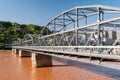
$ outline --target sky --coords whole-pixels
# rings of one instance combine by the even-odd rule
[[[51,20],[56,16],[62,12],[74,7],[79,6],[96,5],[96,4],[103,5],[118,7],[120,7],[120,0],[0,0],[0,21],[5,21],[16,22],[20,24],[32,24],[44,26]]]

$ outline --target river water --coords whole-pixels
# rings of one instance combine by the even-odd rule
[[[19,54],[12,54],[11,51],[0,51],[0,80],[115,80],[109,76],[102,75],[97,73],[93,72],[73,66],[69,64],[69,65],[64,62],[62,62],[58,60],[55,60],[53,57],[53,67],[46,67],[36,68],[32,68],[31,63],[31,59],[29,57],[25,58],[21,58],[17,55]]]

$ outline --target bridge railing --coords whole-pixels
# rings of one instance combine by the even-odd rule
[[[49,46],[45,47],[47,46],[43,47],[44,46],[38,48],[41,49],[51,50],[60,51],[65,51],[72,52],[85,53],[97,53],[110,54],[116,54],[114,55],[120,54],[120,46],[54,46],[50,47],[52,46]],[[110,50],[111,48],[111,52]]]
[[[40,50],[45,51],[50,51],[55,52],[53,51],[64,52],[71,52],[69,53],[76,52],[77,54],[81,53],[86,54],[95,54],[93,53],[98,54],[103,54],[116,55],[120,55],[120,46],[15,46],[12,48],[20,48],[24,49],[37,50],[42,51]]]

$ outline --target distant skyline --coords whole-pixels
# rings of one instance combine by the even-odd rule
[[[0,0],[0,21],[7,21],[16,22],[20,24],[33,24],[45,26],[46,24],[56,16],[62,12],[74,7],[78,6],[95,5],[99,4],[100,5],[104,5],[116,7],[120,7],[120,0]]]

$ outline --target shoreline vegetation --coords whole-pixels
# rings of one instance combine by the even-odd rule
[[[32,24],[19,24],[15,22],[4,21],[0,21],[0,49],[5,49],[5,45],[8,44],[10,44],[14,41],[16,41],[21,39],[25,36],[23,35],[30,34],[40,34],[42,29],[44,26],[40,26]],[[46,33],[45,31],[44,33]]]

